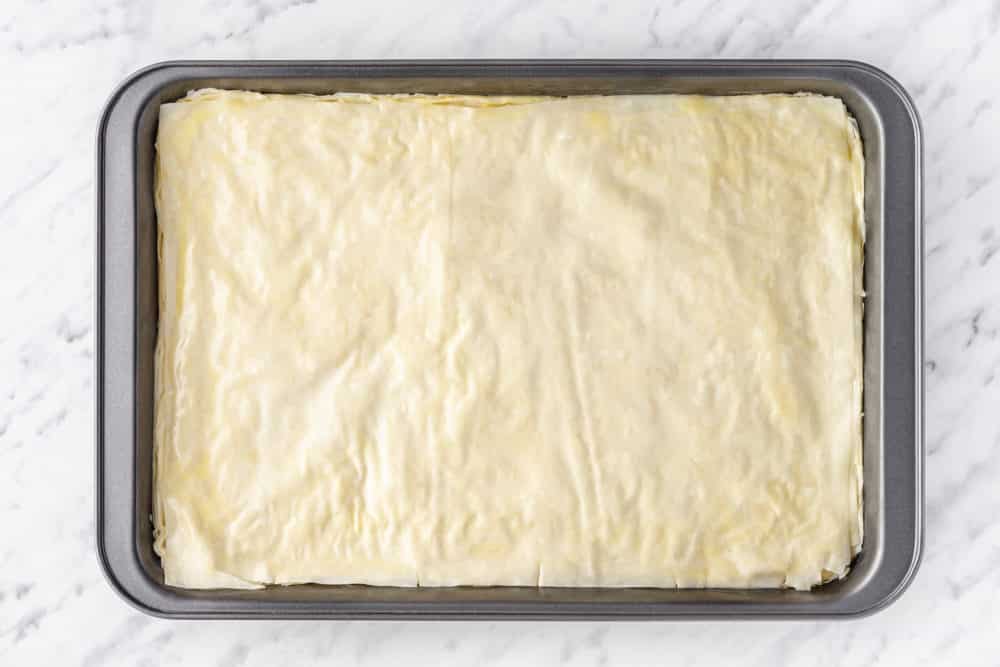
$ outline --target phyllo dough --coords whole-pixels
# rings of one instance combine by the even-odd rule
[[[290,96],[204,90],[160,108],[156,196],[160,244],[160,318],[156,362],[154,540],[169,586],[201,588],[320,582],[405,586],[808,587],[845,574],[861,543],[861,457],[862,152],[856,128],[840,99],[810,95],[507,98],[372,95]]]

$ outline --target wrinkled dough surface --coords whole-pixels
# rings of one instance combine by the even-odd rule
[[[862,153],[856,129],[840,100],[812,95],[583,97],[554,99],[339,95],[319,98],[202,90],[161,108],[158,141],[157,209],[160,238],[160,316],[156,366],[155,544],[169,585],[202,588],[314,582],[411,586],[492,585],[806,588],[845,573],[861,542],[861,369]]]

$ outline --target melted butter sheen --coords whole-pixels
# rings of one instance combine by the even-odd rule
[[[816,96],[634,96],[555,99],[338,95],[318,98],[200,90],[161,109],[158,139],[157,207],[160,233],[160,324],[156,363],[155,543],[169,585],[200,588],[315,582],[414,586],[488,585],[713,587],[809,586],[845,574],[861,543],[861,371],[862,153],[856,129],[840,100]]]

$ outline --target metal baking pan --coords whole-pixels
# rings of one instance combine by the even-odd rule
[[[921,136],[915,106],[901,86],[883,72],[863,63],[840,61],[429,61],[405,62],[172,62],[155,65],[133,75],[112,95],[100,121],[97,150],[97,346],[96,365],[97,544],[100,561],[113,588],[146,613],[168,617],[215,618],[609,619],[853,617],[883,608],[904,590],[918,566],[922,544],[923,485]],[[848,576],[806,592],[793,590],[489,588],[407,588],[301,585],[250,591],[193,591],[164,586],[161,567],[152,547],[153,355],[157,324],[157,259],[153,183],[154,145],[159,105],[200,87],[319,93],[342,91],[386,93],[546,94],[551,95],[672,93],[728,94],[809,91],[841,97],[860,125],[866,160],[866,215],[864,353],[864,544]]]

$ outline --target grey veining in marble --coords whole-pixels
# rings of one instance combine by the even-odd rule
[[[998,664],[1000,660],[1000,218],[1000,0],[883,2],[852,0],[613,2],[321,2],[305,0],[187,0],[172,2],[117,0],[6,0],[0,8],[0,117],[3,149],[0,164],[0,650],[0,664],[162,665],[389,664],[708,664],[726,663],[836,665]],[[927,541],[923,567],[910,591],[893,607],[871,618],[846,623],[648,624],[169,622],[143,616],[120,601],[103,580],[94,554],[93,399],[94,139],[99,110],[117,82],[142,65],[169,58],[379,58],[389,57],[796,57],[864,59],[889,71],[913,93],[922,115],[926,141],[926,331]]]

